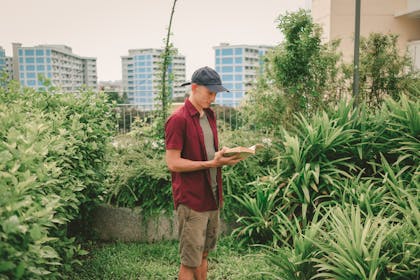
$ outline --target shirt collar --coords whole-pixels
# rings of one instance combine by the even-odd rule
[[[185,101],[185,107],[190,115],[191,116],[197,116],[199,117],[200,115],[198,111],[191,102],[188,98]],[[206,114],[206,115],[214,118],[214,113],[212,109],[208,108],[207,108],[203,110]]]

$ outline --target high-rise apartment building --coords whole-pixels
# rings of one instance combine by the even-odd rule
[[[10,81],[13,77],[13,61],[12,57],[10,57],[6,56],[5,61],[5,68],[4,68],[6,72],[8,78]]]
[[[96,58],[86,57],[79,56],[73,53],[70,47],[63,45],[40,45],[32,47],[24,47],[19,43],[13,43],[13,57],[6,58],[6,62],[9,74],[14,79],[20,81],[21,85],[37,89],[44,88],[43,82],[41,76],[50,80],[53,85],[58,87],[65,92],[77,92],[80,88],[85,86],[92,89],[97,90],[97,81]]]
[[[0,72],[4,71],[4,70],[6,66],[6,56],[5,51],[0,45]]]
[[[3,75],[4,73],[7,75],[7,79],[10,80],[13,78],[13,70],[12,57],[10,57],[6,56],[6,54],[5,50],[1,47],[0,48],[0,75]],[[4,76],[0,77],[3,78],[3,77]]]
[[[420,0],[362,0],[361,5],[360,35],[366,37],[373,32],[387,34],[396,34],[399,36],[398,41],[399,48],[404,51],[408,49],[412,56],[414,61],[414,66],[420,69]],[[355,0],[312,0],[311,14],[315,22],[320,24],[323,29],[323,40],[328,41],[336,39],[341,39],[339,49],[343,54],[345,60],[350,62],[353,58],[354,46],[355,10]]]
[[[264,62],[263,58],[266,52],[271,48],[270,46],[244,45],[231,45],[223,43],[218,46],[214,47],[215,53],[215,69],[220,75],[224,86],[231,91],[229,92],[222,92],[217,94],[216,101],[215,103],[224,106],[237,107],[245,95],[245,94],[256,80],[258,76],[264,71]]]
[[[163,51],[162,49],[154,49],[135,49],[129,50],[128,56],[122,56],[122,70],[123,92],[126,93],[129,103],[138,105],[145,109],[150,110],[156,108],[156,97],[161,87],[161,67],[162,59],[161,55]],[[172,75],[173,79],[169,87],[170,92],[172,92],[172,96],[176,97],[185,95],[185,88],[178,86],[185,81],[185,56],[181,55],[176,55],[172,57],[168,70],[168,75]]]

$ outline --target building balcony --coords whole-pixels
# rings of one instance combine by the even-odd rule
[[[395,17],[397,18],[404,17],[418,19],[420,19],[420,1],[418,0],[407,0],[407,6],[405,10],[401,11],[396,13]]]

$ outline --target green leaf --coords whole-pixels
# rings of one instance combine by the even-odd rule
[[[13,160],[13,156],[9,151],[5,150],[1,152],[0,151],[0,156],[1,162],[7,162],[11,160],[12,158]]]
[[[16,266],[13,262],[7,261],[0,261],[0,272],[3,272],[11,270],[15,268]]]
[[[59,258],[59,256],[55,250],[51,247],[49,246],[45,246],[41,248],[40,252],[40,256],[43,258],[55,259]]]
[[[42,235],[41,229],[38,224],[34,224],[32,228],[29,232],[31,237],[34,241],[39,241],[37,240],[41,239]]]
[[[24,274],[25,270],[25,264],[24,262],[20,262],[15,271],[15,275],[16,279],[21,279]]]
[[[15,215],[14,215],[10,217],[5,221],[4,221],[2,226],[5,233],[7,234],[14,233],[18,231],[19,231],[19,224],[20,226],[19,218]]]

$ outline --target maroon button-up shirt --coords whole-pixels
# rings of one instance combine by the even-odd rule
[[[165,142],[167,150],[173,149],[177,150],[181,150],[181,157],[187,159],[195,161],[207,161],[207,156],[204,141],[204,135],[199,122],[199,113],[187,98],[185,104],[177,110],[170,116],[165,125]],[[217,205],[211,187],[211,182],[209,168],[203,170],[188,172],[171,172],[172,178],[172,190],[175,207],[175,210],[179,204],[183,204],[198,212],[202,212],[217,209]],[[213,133],[215,151],[218,151],[218,140],[216,122],[214,112],[210,109],[204,109]],[[217,178],[219,198],[219,204],[221,207],[223,199],[222,191],[221,168],[217,168]]]

